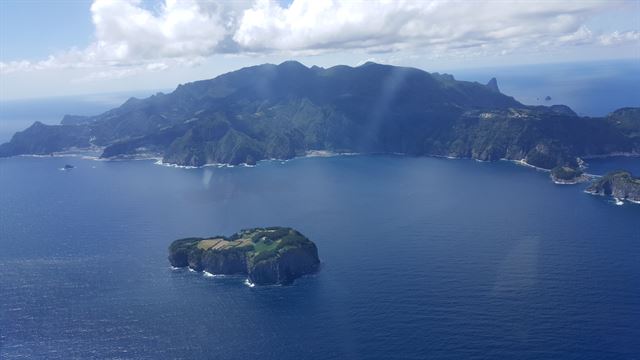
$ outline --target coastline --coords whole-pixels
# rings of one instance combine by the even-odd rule
[[[547,172],[551,172],[551,170],[535,166],[528,163],[527,163],[525,159],[517,160],[512,160],[504,158],[503,158],[499,160],[502,160],[509,161],[522,166],[529,167],[535,169],[539,171]]]
[[[370,155],[382,155],[407,156],[407,154],[396,152],[375,152],[371,153],[349,152],[338,152],[327,150],[307,150],[304,155],[295,156],[290,158],[273,158],[258,160],[255,165],[244,163],[235,164],[225,163],[208,163],[198,166],[186,165],[182,165],[174,163],[163,162],[163,156],[159,153],[152,153],[106,158],[100,157],[101,150],[105,148],[95,147],[90,148],[75,148],[49,154],[45,155],[39,154],[23,154],[15,156],[28,157],[38,157],[42,158],[55,157],[77,157],[90,160],[103,161],[126,161],[155,160],[155,165],[177,168],[188,169],[193,169],[209,167],[216,167],[220,168],[227,167],[255,167],[258,163],[265,162],[279,162],[284,163],[293,160],[307,158]],[[448,155],[426,154],[415,156],[422,157],[441,158],[451,160],[473,160],[480,163],[490,163],[496,161],[507,161],[522,166],[545,172],[551,172],[551,169],[546,169],[527,163],[525,159],[516,160],[516,159],[501,158],[497,160],[484,160],[471,157],[462,157]],[[614,153],[606,155],[602,155],[582,156],[577,158],[580,159],[580,168],[584,169],[588,168],[588,164],[582,159],[599,159],[615,157],[640,157],[640,153]],[[601,176],[599,175],[585,173],[585,175],[591,178]],[[573,182],[566,182],[558,181],[558,184],[569,184]]]
[[[578,184],[587,182],[599,177],[594,175],[585,173],[577,178],[572,180],[564,180],[556,178],[553,176],[551,176],[551,179],[554,184],[561,185],[576,185]]]
[[[619,206],[623,205],[628,202],[629,203],[637,205],[640,205],[640,201],[638,201],[631,199],[626,198],[622,199],[616,197],[612,195],[605,195],[607,194],[592,191],[588,191],[586,188],[583,192],[590,195],[594,196],[598,196],[602,197],[609,198],[613,200],[614,204]]]
[[[180,165],[172,163],[164,163],[160,154],[144,154],[133,156],[110,158],[100,158],[98,149],[94,147],[89,149],[70,149],[62,152],[58,152],[47,155],[33,154],[22,154],[17,156],[23,157],[46,158],[61,158],[65,157],[78,158],[85,160],[104,161],[154,161],[153,164],[170,168],[185,169],[195,169],[211,167],[222,168],[226,168],[245,167],[250,168],[258,166],[261,163],[266,163],[279,162],[283,164],[293,160],[309,158],[324,158],[344,156],[373,155],[389,155],[405,157],[408,154],[393,152],[395,153],[366,153],[344,152],[336,152],[324,150],[310,150],[301,156],[297,156],[287,159],[270,158],[257,161],[255,165],[251,165],[244,163],[237,164],[219,163],[209,163],[199,166]],[[592,181],[603,176],[584,172],[580,177],[573,180],[567,180],[557,179],[550,175],[551,182],[557,185],[575,185]],[[478,159],[467,157],[461,157],[438,155],[421,155],[417,157],[441,158],[449,160],[472,160],[481,163],[490,163],[495,161]],[[502,158],[496,161],[506,161],[521,166],[548,173],[552,170],[535,166],[527,163],[525,159],[516,160],[512,159]],[[640,154],[633,153],[613,154],[587,158],[597,159],[622,156],[627,157],[640,157]],[[614,199],[617,205],[622,205],[625,201],[631,203],[640,205],[640,201],[636,201],[629,199]],[[607,195],[591,192],[584,190],[584,192],[591,195],[605,196]],[[586,162],[581,161],[580,167],[584,169],[589,167],[585,166]],[[585,159],[581,157],[580,160]]]

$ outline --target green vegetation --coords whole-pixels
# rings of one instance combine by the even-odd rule
[[[616,179],[617,179],[638,184],[640,184],[640,178],[637,178],[633,176],[630,172],[623,170],[618,170],[616,171],[610,172],[605,175],[598,180],[598,182],[603,182],[610,181]]]
[[[174,241],[169,248],[170,252],[176,253],[178,252],[199,251],[204,253],[211,252],[225,253],[236,252],[246,252],[253,262],[255,263],[277,257],[280,251],[310,244],[309,240],[296,230],[290,228],[276,227],[243,230],[229,237],[219,236],[208,238],[187,238]]]
[[[231,250],[240,251],[250,251],[254,248],[253,244],[250,240],[246,239],[229,240],[223,237],[215,237],[213,238],[201,240],[197,243],[196,247],[204,251],[233,251]]]
[[[174,252],[188,250],[192,249],[195,246],[203,239],[201,238],[197,238],[191,237],[193,238],[187,238],[176,240],[172,242],[169,248],[169,251]]]
[[[255,253],[258,254],[264,252],[272,251],[276,250],[277,246],[277,242],[271,241],[272,240],[268,240],[264,241],[260,241],[256,243],[255,242],[254,249]]]
[[[293,229],[279,228],[280,229],[273,230],[261,231],[253,235],[254,242],[256,242],[255,251],[251,259],[252,263],[257,263],[261,261],[269,260],[277,257],[280,253],[292,248],[302,247],[308,244],[310,241],[301,234]]]
[[[581,170],[567,166],[559,166],[551,169],[551,175],[554,180],[572,181],[581,176],[585,173]]]

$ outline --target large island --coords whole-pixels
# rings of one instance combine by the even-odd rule
[[[29,154],[42,155],[86,149],[100,152],[100,157],[106,159],[159,158],[161,163],[182,166],[201,166],[209,164],[248,165],[267,159],[289,159],[315,152],[397,154],[470,158],[484,161],[509,160],[550,171],[551,178],[558,184],[573,184],[589,180],[589,176],[583,173],[583,159],[613,155],[640,155],[640,107],[621,108],[603,117],[582,117],[565,105],[528,106],[502,93],[495,78],[485,84],[456,80],[452,75],[426,72],[419,69],[378,64],[369,62],[360,66],[308,67],[292,60],[278,65],[266,64],[245,68],[210,79],[180,85],[170,94],[159,93],[145,99],[131,98],[119,107],[94,116],[65,116],[59,125],[48,125],[38,122],[13,136],[9,142],[0,145],[0,157]]]
[[[169,248],[169,261],[173,267],[187,267],[196,271],[205,271],[211,274],[238,275],[246,275],[251,283],[257,285],[290,284],[298,277],[318,271],[320,262],[316,245],[299,232],[291,228],[281,227],[268,227],[243,230],[229,237],[221,236],[206,238],[187,238],[174,241]]]
[[[621,108],[604,117],[581,117],[565,105],[528,106],[501,92],[495,79],[486,84],[456,80],[452,75],[425,72],[419,69],[369,63],[357,67],[337,66],[329,68],[307,67],[297,62],[290,61],[277,65],[267,64],[245,68],[210,79],[181,85],[168,95],[160,93],[145,99],[131,98],[119,107],[94,116],[65,116],[60,125],[47,125],[37,122],[27,129],[14,135],[10,142],[0,145],[0,157],[28,154],[48,154],[76,149],[90,148],[100,151],[102,158],[112,159],[156,157],[166,164],[197,166],[209,164],[252,164],[263,159],[289,159],[315,150],[355,153],[401,153],[409,155],[428,155],[476,159],[486,161],[505,159],[518,161],[549,170],[557,167],[578,168],[580,158],[618,154],[640,154],[640,108]]]

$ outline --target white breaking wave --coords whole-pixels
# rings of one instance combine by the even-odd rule
[[[362,155],[361,153],[349,152],[336,152],[321,150],[312,150],[307,152],[304,156],[299,156],[288,159],[279,159],[273,158],[260,160],[254,165],[242,163],[235,165],[224,163],[209,163],[199,166],[188,166],[162,162],[162,158],[152,157],[158,161],[153,164],[168,167],[184,169],[196,169],[209,167],[226,168],[244,167],[253,168],[264,162],[277,162],[284,164],[289,161],[306,158],[321,157],[327,157],[350,156]]]
[[[235,165],[228,164],[222,163],[208,163],[201,166],[192,166],[180,165],[172,163],[166,163],[162,161],[162,158],[153,158],[158,160],[153,164],[167,167],[183,169],[196,169],[209,167],[226,168],[232,168],[237,166]],[[242,164],[239,166],[254,167],[255,165]]]
[[[506,159],[504,160],[515,162],[513,163],[527,167],[533,168],[540,171],[546,172],[550,172],[550,170],[532,165],[528,163],[527,163],[525,159],[517,160],[510,160]]]
[[[161,160],[163,159],[159,159],[153,164],[168,167],[178,168],[187,169],[195,169],[198,167],[194,166],[185,166],[169,163],[165,163]]]
[[[319,157],[330,157],[345,156],[349,156],[360,155],[360,153],[350,152],[336,152],[328,150],[308,150],[302,158]],[[294,157],[294,159],[297,158],[301,158],[299,157]]]
[[[244,284],[249,287],[251,288],[255,287],[255,284],[250,281],[249,279],[245,279]]]
[[[208,278],[212,278],[215,277],[215,274],[209,273],[211,272],[203,271],[203,276]]]
[[[331,151],[325,150],[309,150],[311,151],[307,151],[305,155],[307,157],[328,157],[335,156],[338,154],[336,153]]]

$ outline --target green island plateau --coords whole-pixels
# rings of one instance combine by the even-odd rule
[[[291,228],[283,227],[268,227],[241,230],[229,237],[221,236],[215,236],[207,238],[187,238],[176,240],[169,247],[169,260],[172,266],[180,268],[187,267],[195,271],[204,272],[215,275],[246,275],[251,284],[259,285],[290,284],[298,277],[316,272],[319,268],[320,262],[316,245],[299,232]]]

